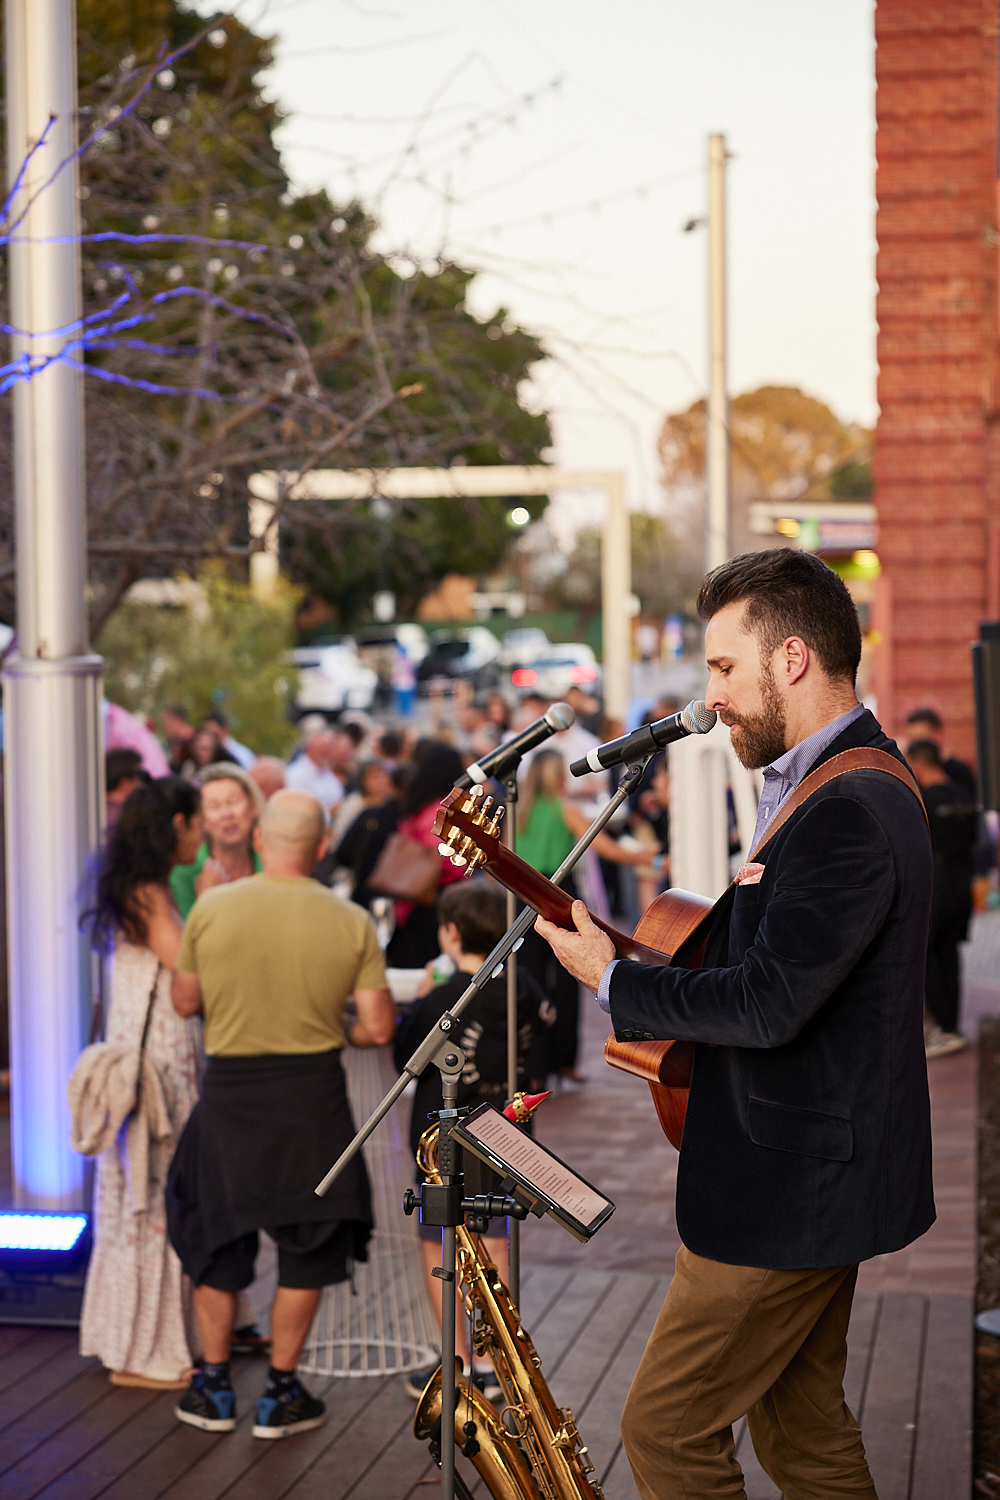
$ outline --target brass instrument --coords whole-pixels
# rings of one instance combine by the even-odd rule
[[[476,1316],[472,1335],[475,1353],[490,1357],[503,1395],[503,1405],[496,1408],[462,1375],[455,1377],[459,1390],[455,1418],[455,1442],[468,1455],[496,1500],[604,1500],[587,1448],[582,1444],[570,1409],[557,1407],[541,1371],[541,1361],[491,1257],[463,1222],[456,1230],[456,1270],[467,1313]],[[421,1395],[414,1424],[416,1437],[427,1438],[441,1414],[441,1369],[437,1371]],[[416,1160],[431,1182],[441,1182],[437,1160],[438,1126],[435,1122],[421,1137]],[[465,1428],[474,1422],[474,1434]]]

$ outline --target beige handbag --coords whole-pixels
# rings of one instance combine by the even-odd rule
[[[393,832],[388,839],[366,884],[371,890],[421,905],[431,905],[435,902],[441,874],[441,859],[437,852],[404,834]]]

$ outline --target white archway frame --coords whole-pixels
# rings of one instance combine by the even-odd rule
[[[631,633],[630,599],[631,595],[630,531],[623,472],[574,470],[543,466],[460,466],[446,469],[406,468],[387,470],[311,470],[295,483],[294,475],[265,470],[250,477],[249,521],[251,537],[264,539],[265,549],[250,556],[250,577],[254,591],[264,595],[272,589],[278,572],[278,525],[273,523],[274,507],[283,490],[289,499],[346,500],[383,497],[404,499],[463,498],[494,496],[524,497],[562,490],[602,490],[608,497],[602,540],[602,610],[604,701],[608,716],[624,718],[630,695]]]

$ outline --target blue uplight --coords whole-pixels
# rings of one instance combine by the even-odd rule
[[[59,1252],[67,1253],[75,1250],[87,1228],[87,1217],[83,1214],[73,1214],[0,1212],[0,1253],[4,1250]]]

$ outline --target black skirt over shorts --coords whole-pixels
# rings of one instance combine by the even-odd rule
[[[186,1124],[169,1170],[166,1196],[169,1239],[191,1281],[237,1291],[251,1281],[257,1233],[264,1229],[279,1245],[279,1285],[316,1287],[347,1279],[354,1261],[365,1261],[373,1225],[369,1181],[362,1157],[358,1153],[323,1198],[314,1189],[354,1136],[339,1049],[316,1054],[208,1058],[202,1096]]]

